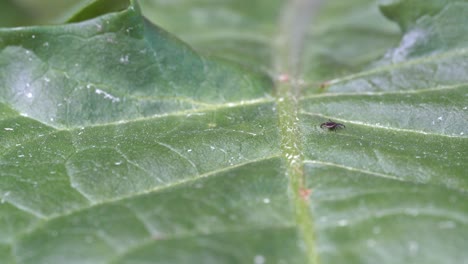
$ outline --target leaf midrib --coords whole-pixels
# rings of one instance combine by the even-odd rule
[[[276,98],[282,155],[286,165],[286,169],[285,173],[289,180],[289,188],[292,194],[291,203],[294,208],[297,228],[305,245],[305,252],[308,264],[316,264],[320,263],[316,247],[315,231],[313,217],[309,209],[308,201],[301,196],[301,190],[306,189],[304,174],[304,160],[302,148],[301,133],[298,114],[299,108],[300,87],[297,81],[292,81],[300,78],[300,60],[302,52],[302,47],[305,42],[308,22],[312,20],[314,8],[320,2],[313,0],[294,0],[286,2],[282,10],[285,10],[280,20],[276,45],[272,54],[277,54],[274,59],[277,72],[291,80],[282,80],[279,77],[276,81],[277,96]]]

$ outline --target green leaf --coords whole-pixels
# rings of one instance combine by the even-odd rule
[[[239,0],[229,2],[141,0],[141,11],[136,2],[98,0],[75,3],[79,10],[63,25],[0,29],[0,259],[5,263],[377,263],[466,263],[468,259],[464,244],[468,233],[467,124],[467,40],[464,26],[468,5],[465,1],[388,1],[380,9],[404,31],[400,38],[394,25],[381,16],[373,0],[325,1],[320,5],[313,1]],[[319,128],[328,118],[347,126],[334,132]],[[179,36],[181,41],[162,28]]]
[[[39,1],[33,0],[3,0],[0,4],[0,26],[4,27],[7,26],[21,26],[42,24],[59,23],[64,21],[64,19],[69,17],[85,6],[89,5],[93,0],[58,1],[56,0],[43,0]]]

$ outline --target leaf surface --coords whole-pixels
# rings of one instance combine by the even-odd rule
[[[463,1],[442,2],[394,1],[382,6],[382,12],[399,24],[404,33],[399,43],[396,27],[381,17],[373,1],[328,1],[319,5],[313,1],[237,1],[227,2],[142,0],[141,7],[133,0],[121,10],[123,2],[95,1],[71,17],[69,24],[0,30],[0,258],[8,263],[385,263],[468,263],[463,241],[468,235],[467,131],[466,28],[453,26],[464,22],[468,4]],[[347,126],[334,132],[319,128],[328,118]],[[183,42],[161,28],[176,34]]]

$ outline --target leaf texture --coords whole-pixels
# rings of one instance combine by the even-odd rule
[[[216,2],[197,0],[170,1],[152,0],[113,2],[100,0],[80,9],[66,24],[0,29],[0,257],[6,263],[413,263],[468,263],[463,241],[468,237],[467,119],[466,28],[455,26],[464,23],[468,4],[464,1],[388,1],[380,10],[402,28],[401,40],[395,26],[384,19],[373,1],[273,1],[269,0]],[[328,118],[347,126],[334,132],[319,127]]]

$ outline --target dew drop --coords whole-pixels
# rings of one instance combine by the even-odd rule
[[[268,198],[264,198],[263,201],[265,204],[269,204],[270,203],[270,199]]]

